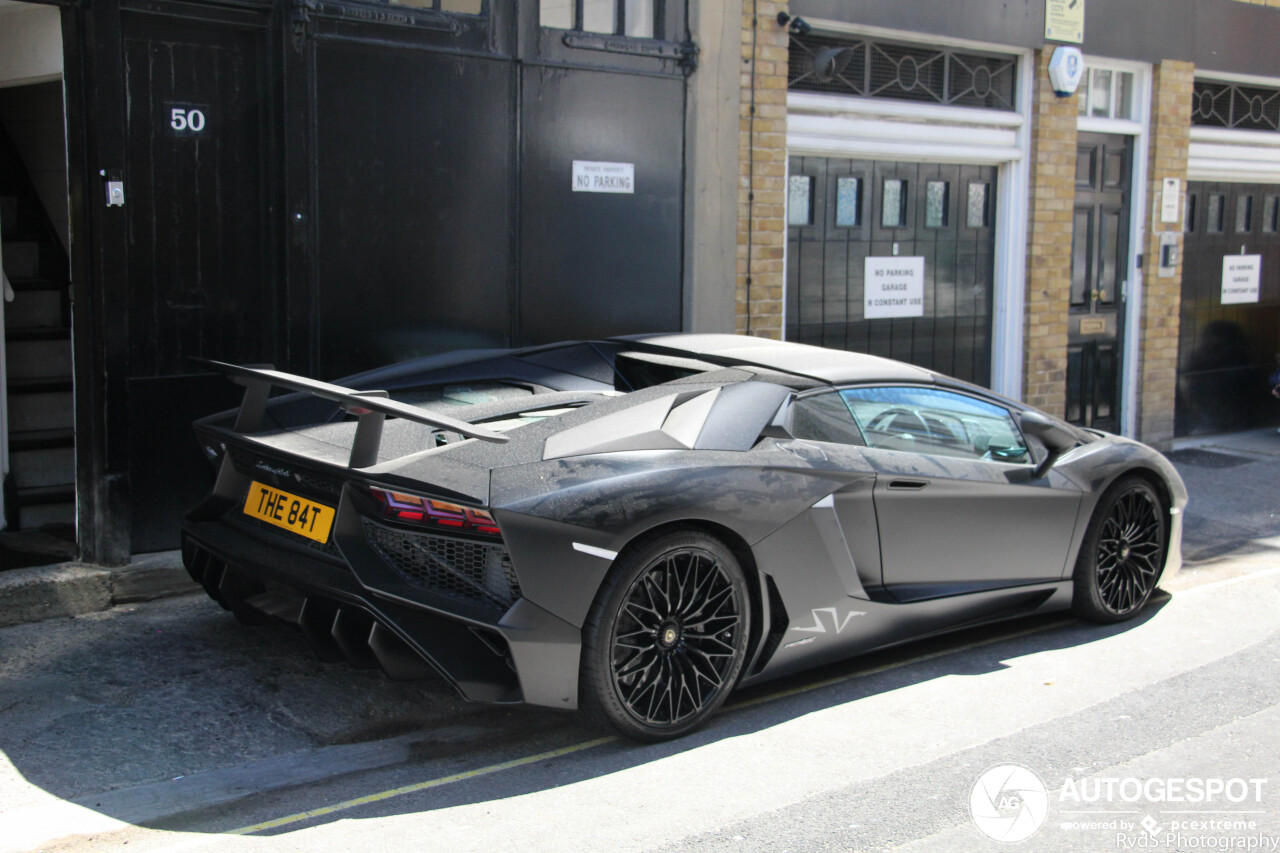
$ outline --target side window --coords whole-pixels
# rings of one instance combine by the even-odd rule
[[[795,438],[856,445],[861,445],[865,443],[849,409],[837,391],[798,399],[792,406],[790,432]]]
[[[1004,408],[967,395],[938,389],[903,386],[849,389],[840,393],[868,446],[875,448],[1014,463],[1032,461],[1028,449],[1010,413]]]

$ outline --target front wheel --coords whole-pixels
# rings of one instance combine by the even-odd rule
[[[1074,575],[1073,609],[1080,618],[1099,623],[1116,623],[1133,617],[1149,599],[1163,567],[1167,529],[1164,508],[1154,489],[1144,479],[1130,478],[1117,483],[1104,496],[1097,508],[1081,548]]]
[[[738,679],[746,655],[749,601],[743,571],[730,549],[717,539],[697,530],[669,533],[640,545],[617,561],[603,583],[585,624],[580,682],[580,710],[589,721],[641,741],[659,741],[677,737],[697,728],[719,708]]]

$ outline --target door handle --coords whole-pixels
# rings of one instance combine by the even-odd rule
[[[894,479],[888,485],[888,489],[895,490],[918,491],[924,489],[929,484],[928,481],[899,479]]]

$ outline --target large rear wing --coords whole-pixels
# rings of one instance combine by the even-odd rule
[[[223,374],[246,389],[233,429],[240,434],[260,430],[271,389],[277,387],[306,393],[335,402],[345,411],[358,417],[357,428],[348,466],[352,468],[368,467],[376,463],[384,421],[388,415],[456,432],[464,436],[490,442],[503,443],[509,440],[507,436],[468,422],[392,400],[385,390],[357,390],[278,371],[269,366],[251,367],[198,358],[191,360],[212,371]]]

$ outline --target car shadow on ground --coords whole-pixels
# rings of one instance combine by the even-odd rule
[[[400,796],[254,833],[265,836],[280,835],[338,820],[394,816],[497,801],[557,788],[635,768],[724,740],[752,735],[807,715],[946,676],[977,676],[1005,669],[1009,660],[1034,653],[1083,646],[1139,627],[1159,615],[1170,596],[1158,591],[1142,614],[1130,622],[1108,626],[1090,624],[1062,614],[1026,618],[975,628],[898,646],[738,691],[706,728],[671,743],[644,745],[619,739],[557,759],[554,773],[496,772],[477,779],[439,786],[415,796]],[[558,727],[553,744],[581,744],[601,735],[582,727],[573,715],[527,710],[514,712],[506,724],[516,731],[550,732],[549,726]],[[244,814],[233,816],[219,810],[141,824],[152,828],[216,834],[245,826]],[[333,804],[333,790],[295,789],[277,798],[278,808],[272,818]],[[352,779],[342,786],[343,798],[374,797],[387,788],[386,778]],[[265,820],[273,805],[267,801],[251,812],[256,820]],[[474,759],[475,766],[493,766],[492,752]],[[433,765],[422,763],[420,779],[430,779],[435,773]],[[547,747],[545,740],[537,749],[526,749],[526,755]]]
[[[47,792],[141,827],[215,833],[246,825],[236,803],[144,821],[95,801],[94,794],[341,744],[408,734],[422,735],[402,770],[431,776],[445,759],[452,766],[477,766],[599,738],[570,714],[526,708],[496,708],[462,702],[442,680],[396,684],[377,673],[314,661],[301,637],[284,626],[244,627],[209,603],[195,597],[174,603],[164,621],[143,613],[111,622],[112,631],[59,642],[56,634],[29,632],[54,647],[8,648],[0,659],[0,751],[26,780]],[[1136,628],[1157,617],[1169,597],[1159,591],[1142,614],[1132,621],[1112,626],[1089,625],[1063,614],[1023,618],[912,642],[740,690],[705,729],[668,744],[642,745],[618,740],[560,760],[553,784],[538,781],[540,774],[499,772],[485,777],[483,784],[461,783],[434,788],[427,803],[411,796],[274,830],[276,834],[337,819],[425,811],[522,795],[632,768],[723,740],[756,733],[806,715],[945,676],[978,676],[1006,668],[1008,660],[1030,654],[1085,645]],[[290,802],[332,803],[325,780],[287,790]],[[347,775],[342,787],[358,797],[384,789],[378,774]],[[48,725],[32,724],[32,714],[44,716]]]

